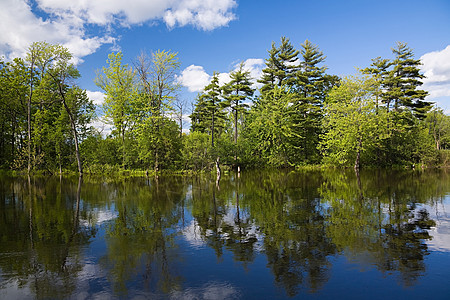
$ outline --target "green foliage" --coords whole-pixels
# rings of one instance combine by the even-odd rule
[[[375,82],[367,78],[344,78],[341,82],[340,86],[332,90],[329,95],[328,103],[325,107],[325,111],[323,123],[325,131],[320,147],[323,154],[325,163],[347,166],[353,166],[358,169],[361,160],[361,156],[365,156],[368,150],[375,147],[376,137],[382,133],[378,131],[381,120],[380,115],[376,115],[373,92],[376,88]]]
[[[181,142],[179,134],[178,124],[173,120],[166,118],[162,118],[155,122],[153,118],[146,120],[138,126],[136,130],[137,134],[137,144],[139,151],[139,158],[144,166],[151,167],[158,161],[158,167],[165,168],[174,168],[178,166],[181,159]]]
[[[290,154],[295,151],[295,147],[289,143],[296,131],[291,121],[289,112],[291,111],[292,95],[286,89],[275,86],[273,89],[263,94],[254,105],[249,113],[247,126],[245,135],[252,145],[252,154],[258,157],[271,166],[289,166],[292,162],[290,159]]]
[[[183,148],[182,152],[184,164],[184,168],[196,171],[199,170],[203,170],[209,168],[212,163],[212,154],[211,137],[207,133],[198,131],[194,131],[184,137],[183,142]]]
[[[30,45],[26,58],[7,62],[0,60],[0,168],[51,173],[87,168],[90,172],[134,169],[138,170],[185,169],[211,169],[215,160],[219,158],[221,164],[236,167],[258,167],[265,166],[286,167],[322,164],[359,167],[360,165],[383,167],[448,164],[448,159],[445,151],[450,146],[450,119],[439,107],[431,110],[431,103],[425,100],[428,93],[420,88],[424,77],[420,72],[420,60],[414,58],[413,52],[405,43],[398,43],[393,50],[393,59],[375,58],[370,66],[361,71],[371,78],[345,78],[341,84],[339,77],[326,74],[325,56],[318,46],[306,40],[297,51],[287,37],[282,37],[279,45],[272,43],[259,83],[262,87],[255,93],[249,71],[245,70],[243,61],[230,75],[231,81],[223,86],[219,86],[219,73],[214,73],[210,82],[198,96],[190,116],[192,121],[191,133],[184,137],[181,131],[183,105],[177,97],[180,86],[176,76],[180,66],[177,53],[164,50],[138,56],[130,66],[123,62],[123,53],[111,53],[106,61],[107,65],[97,72],[95,83],[105,92],[105,101],[103,105],[104,119],[113,126],[110,137],[102,137],[89,126],[95,115],[95,107],[85,92],[73,83],[81,75],[71,62],[72,56],[65,47],[38,41]],[[211,146],[205,148],[206,135]]]
[[[272,90],[276,86],[281,87],[285,85],[289,86],[294,79],[293,78],[295,73],[298,68],[298,57],[299,51],[294,48],[289,39],[285,37],[281,37],[281,43],[279,47],[276,47],[274,41],[269,52],[269,57],[266,61],[266,67],[261,71],[263,72],[262,77],[257,81],[263,84],[261,88],[261,93]]]
[[[230,108],[232,112],[233,116],[234,134],[234,143],[237,144],[238,138],[238,122],[239,116],[243,114],[248,106],[244,101],[253,95],[254,91],[252,87],[251,79],[249,71],[244,70],[244,62],[240,62],[238,69],[230,73],[230,82],[223,86],[223,91],[225,100],[224,102],[224,106]]]
[[[194,110],[191,115],[192,125],[192,131],[207,132],[211,137],[211,141],[212,147],[214,147],[215,137],[221,134],[225,125],[225,113],[223,110],[223,105],[221,97],[222,93],[219,83],[218,73],[214,72],[211,82],[205,87],[203,93],[199,94],[195,106]]]

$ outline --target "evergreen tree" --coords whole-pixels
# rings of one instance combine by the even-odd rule
[[[231,108],[234,120],[234,143],[237,144],[238,136],[238,121],[239,115],[245,112],[248,105],[243,102],[254,94],[254,90],[252,87],[251,79],[249,71],[244,70],[244,62],[241,62],[237,70],[230,73],[231,81],[223,87],[224,99],[225,97],[224,106]]]
[[[325,74],[327,68],[319,65],[327,59],[317,46],[306,40],[302,45],[301,54],[302,60],[300,64],[300,70],[296,73],[295,90],[296,94],[294,103],[293,118],[299,133],[300,140],[292,142],[299,146],[301,150],[299,160],[311,162],[318,162],[319,158],[319,154],[317,150],[317,145],[319,141],[319,135],[321,132],[321,125],[322,109],[323,103],[328,92],[335,83],[336,78]]]
[[[223,107],[221,99],[221,90],[219,83],[218,73],[214,72],[211,82],[204,88],[203,93],[199,94],[195,106],[194,110],[191,116],[193,131],[208,133],[211,137],[211,142],[213,148],[215,144],[215,139],[221,132],[224,126],[225,113],[223,111]]]
[[[276,84],[279,88],[284,85],[289,85],[293,82],[295,73],[298,69],[298,57],[299,51],[293,47],[288,38],[282,36],[281,41],[281,45],[277,48],[273,42],[270,50],[269,51],[269,57],[266,61],[266,67],[262,71],[263,73],[261,77],[262,78],[257,81],[263,84],[260,90],[263,93],[272,90]]]
[[[431,109],[431,103],[424,100],[428,93],[427,91],[417,89],[423,84],[421,80],[425,77],[420,72],[420,60],[414,58],[413,51],[404,43],[398,42],[396,48],[393,48],[392,51],[395,57],[391,64],[393,68],[391,70],[385,81],[385,85],[388,90],[385,92],[388,110],[392,104],[394,109],[397,112],[402,109],[411,109],[417,118],[424,119],[426,112]]]

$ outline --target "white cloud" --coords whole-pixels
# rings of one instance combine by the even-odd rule
[[[80,58],[96,51],[103,43],[112,43],[115,39],[107,35],[101,36],[87,37],[86,33],[83,27],[83,22],[78,16],[69,14],[54,16],[45,19],[34,14],[29,4],[24,0],[3,0],[0,6],[0,38],[0,54],[10,58],[24,56],[30,44],[35,41],[46,41],[50,43],[58,43],[68,47],[75,57],[74,62],[80,62]]]
[[[91,122],[90,125],[95,128],[98,132],[104,136],[107,136],[111,134],[113,127],[113,125],[105,123],[103,120],[101,120],[98,119]]]
[[[219,81],[219,85],[222,86],[225,84],[229,83],[231,80],[229,73],[219,73],[218,76]]]
[[[244,69],[249,71],[252,78],[254,84],[252,85],[256,88],[258,88],[262,86],[262,84],[258,83],[257,80],[261,78],[262,74],[262,69],[264,68],[265,64],[264,60],[262,59],[251,58],[244,61]]]
[[[101,92],[97,91],[89,91],[87,90],[86,92],[89,99],[91,99],[94,103],[95,105],[100,106],[104,103],[105,94]]]
[[[167,9],[164,15],[164,20],[169,28],[173,28],[175,26],[181,26],[190,25],[203,30],[212,30],[218,27],[226,26],[231,21],[237,17],[232,13],[232,9],[237,5],[235,0],[185,0],[183,1],[176,1],[171,8]]]
[[[237,4],[235,0],[181,0],[177,1],[171,0],[135,0],[131,1],[113,0],[77,1],[45,0],[37,0],[39,6],[47,12],[59,15],[70,14],[78,17],[87,23],[101,25],[111,24],[117,22],[124,26],[139,24],[149,21],[162,19],[169,27],[192,25],[197,28],[205,30],[212,30],[218,27],[225,26],[231,21],[236,18],[232,11]]]
[[[182,71],[180,76],[177,76],[177,81],[182,85],[188,88],[189,92],[198,92],[202,91],[205,86],[210,83],[211,77],[206,72],[202,66],[191,65]]]
[[[104,44],[114,44],[118,40],[110,34],[98,35],[88,28],[100,29],[109,33],[113,26],[123,26],[128,27],[145,23],[153,24],[158,21],[164,21],[169,28],[190,25],[201,30],[211,30],[226,25],[236,18],[232,11],[237,5],[235,0],[150,0],[134,0],[128,1],[118,0],[72,1],[50,0],[1,0],[0,7],[0,54],[9,58],[16,57],[23,57],[29,45],[35,41],[44,41],[61,44],[69,48],[75,57],[74,63],[80,62],[81,58],[94,52]]]
[[[205,86],[209,84],[211,80],[212,76],[207,73],[202,66],[191,65],[182,71],[180,76],[177,76],[177,81],[182,85],[188,88],[189,92],[201,92]],[[244,70],[249,71],[251,76],[254,88],[259,88],[260,84],[256,81],[261,78],[263,68],[265,64],[263,59],[251,58],[244,61]],[[219,85],[221,86],[231,81],[230,74],[229,72],[223,72],[218,74],[219,81]],[[240,64],[234,65],[234,70],[238,69]]]
[[[429,100],[433,100],[437,101],[439,105],[448,110],[450,109],[450,44],[446,48],[440,51],[435,51],[424,54],[420,59],[423,65],[421,69],[426,77],[423,81],[424,83],[422,88],[429,91],[430,95],[426,98]]]

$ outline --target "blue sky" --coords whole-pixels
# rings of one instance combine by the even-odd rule
[[[238,62],[245,61],[255,77],[259,75],[272,41],[279,43],[280,37],[286,35],[297,49],[307,39],[317,45],[327,57],[328,73],[342,76],[355,74],[356,67],[366,68],[374,57],[392,58],[391,49],[397,41],[407,42],[424,64],[422,70],[427,76],[424,87],[430,92],[429,100],[435,101],[450,114],[450,0],[370,1],[300,1],[288,0],[284,1],[190,0],[101,0],[79,1],[41,0],[0,0],[0,54],[8,58],[24,55],[30,42],[43,40],[67,46],[74,54],[82,77],[78,82],[97,103],[101,103],[101,91],[94,83],[95,71],[105,65],[108,53],[119,50],[124,53],[124,61],[130,63],[142,50],[151,51],[162,49],[178,52],[181,65],[178,79],[183,86],[181,97],[191,101],[214,71],[220,72],[223,81]]]

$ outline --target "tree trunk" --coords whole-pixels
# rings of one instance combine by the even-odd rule
[[[360,154],[361,150],[362,142],[361,138],[359,138],[358,143],[357,152],[354,168],[355,170],[359,170],[360,166]]]
[[[30,174],[31,168],[31,105],[33,86],[33,74],[34,62],[32,59],[30,70],[30,88],[29,97],[27,103],[27,121],[28,141],[27,149],[28,153],[28,158],[27,173]]]
[[[218,180],[220,179],[221,175],[221,171],[219,163],[219,158],[218,156],[215,162],[216,167],[216,171]]]
[[[77,162],[79,174],[81,177],[83,174],[83,172],[81,160],[79,150],[78,134],[77,134],[75,121],[71,112],[65,101],[65,96],[60,86],[59,88],[60,94],[62,98],[62,102],[68,114],[70,121],[75,143],[75,149]]]

